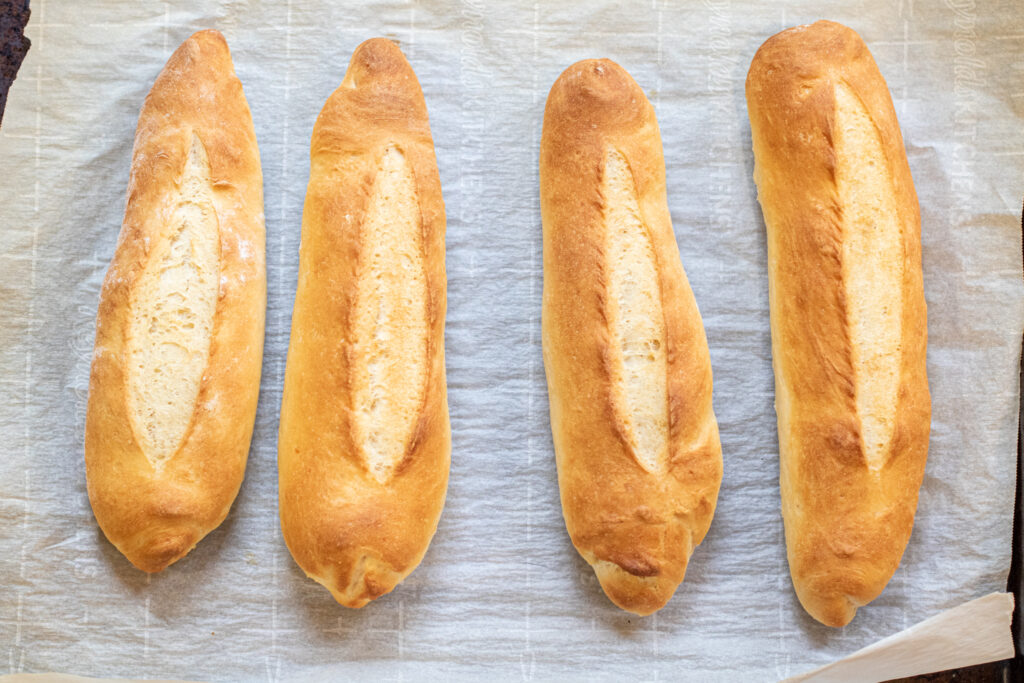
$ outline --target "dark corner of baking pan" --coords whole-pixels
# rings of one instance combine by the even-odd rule
[[[31,43],[24,33],[30,15],[29,0],[0,0],[0,125],[2,125],[3,115],[6,105],[8,92],[30,47]]]

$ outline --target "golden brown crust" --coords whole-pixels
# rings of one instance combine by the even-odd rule
[[[446,492],[451,446],[444,364],[444,323],[446,307],[445,244],[445,213],[425,102],[417,78],[398,47],[381,38],[366,41],[355,50],[342,84],[328,99],[316,123],[311,142],[311,171],[304,209],[299,274],[281,412],[279,444],[280,515],[284,538],[296,562],[346,606],[359,607],[393,589],[421,560],[436,529]],[[402,153],[413,174],[420,215],[427,289],[427,375],[423,401],[407,451],[390,478],[382,482],[372,476],[353,437],[353,314],[358,285],[360,234],[376,171],[386,149],[394,147]]]
[[[755,176],[768,231],[772,333],[780,443],[782,500],[790,568],[797,594],[808,613],[827,625],[842,626],[851,620],[857,607],[877,597],[895,571],[910,535],[927,454],[930,421],[930,401],[926,375],[926,313],[921,271],[920,222],[917,199],[889,91],[865,44],[854,31],[836,23],[823,21],[777,33],[758,50],[749,71],[746,88],[756,161]],[[847,208],[841,205],[836,179],[836,87],[848,87],[861,101],[881,138],[903,244],[901,350],[892,437],[880,471],[869,467],[856,406],[851,337],[847,319],[848,293],[843,280],[842,219]]]
[[[661,140],[653,108],[631,76],[610,60],[586,60],[569,67],[554,84],[547,100],[540,154],[540,183],[544,247],[543,344],[560,491],[567,528],[577,550],[593,566],[608,597],[621,608],[646,615],[664,606],[682,580],[692,551],[703,540],[712,519],[722,474],[721,450],[711,401],[712,379],[708,349],[701,318],[681,264],[668,210]],[[661,293],[667,356],[668,456],[663,472],[651,472],[641,466],[627,443],[613,403],[612,379],[608,364],[612,340],[605,312],[608,283],[604,253],[604,216],[601,180],[609,148],[618,152],[628,162],[636,189],[640,218],[652,243]]]
[[[156,80],[142,108],[136,134],[125,215],[116,250],[101,291],[86,424],[85,453],[89,496],[96,518],[108,539],[138,568],[155,573],[183,556],[225,518],[242,482],[256,409],[261,368],[266,296],[262,180],[259,156],[251,115],[224,38],[217,31],[202,31],[191,36],[175,51]],[[168,235],[168,197],[175,190],[195,134],[201,139],[209,159],[213,200],[219,225],[220,275],[208,362],[200,384],[196,408],[181,448],[158,468],[145,455],[129,418],[126,365],[133,293],[160,240]]]

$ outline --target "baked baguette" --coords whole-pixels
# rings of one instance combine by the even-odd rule
[[[182,557],[225,518],[242,482],[256,410],[260,377],[266,300],[265,245],[261,167],[251,115],[224,38],[215,30],[194,34],[175,51],[155,82],[141,110],[135,139],[125,215],[116,250],[101,291],[86,421],[85,456],[89,496],[97,521],[109,540],[139,569],[156,573]]]
[[[303,215],[299,272],[282,402],[279,443],[280,516],[284,538],[297,564],[345,606],[359,607],[390,591],[419,564],[437,527],[446,492],[451,446],[444,363],[444,323],[446,307],[445,214],[426,105],[416,76],[400,50],[387,39],[371,39],[356,48],[341,86],[329,97],[315,124],[311,145],[311,169]]]
[[[847,624],[857,609],[879,595],[897,567],[910,535],[927,455],[930,424],[930,401],[926,373],[926,308],[922,282],[919,206],[888,88],[862,39],[852,30],[831,21],[786,30],[769,39],[755,55],[745,85],[756,161],[754,175],[767,229],[771,321],[781,468],[780,481],[789,563],[796,592],[805,609],[816,619],[833,627]]]
[[[655,114],[643,92],[625,70],[609,60],[583,60],[568,68],[554,84],[547,99],[540,153],[540,185],[544,248],[543,347],[562,506],[568,532],[578,552],[591,564],[606,594],[617,606],[637,614],[648,615],[665,605],[683,579],[690,555],[706,534],[713,515],[722,474],[721,448],[712,405],[712,375],[704,327],[680,260],[667,203],[662,145]]]

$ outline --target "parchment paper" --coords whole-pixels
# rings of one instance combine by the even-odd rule
[[[1015,655],[1011,627],[1015,599],[1011,593],[993,593],[948,610],[856,652],[843,659],[802,675],[786,679],[783,683],[868,683],[1011,658]]]
[[[219,680],[570,678],[620,679],[775,680],[822,665],[956,605],[1004,588],[1010,559],[1020,344],[1024,318],[1019,216],[1024,185],[1024,15],[1013,2],[785,2],[711,0],[685,3],[335,2],[324,0],[122,2],[35,0],[29,31],[33,46],[10,95],[0,145],[0,439],[0,672],[60,671],[84,675]],[[931,451],[915,529],[901,567],[883,594],[841,631],[819,626],[801,610],[790,585],[780,518],[763,222],[756,203],[743,82],[755,48],[779,29],[825,17],[854,26],[867,41],[893,93],[921,203],[933,416]],[[454,459],[445,513],[425,562],[398,590],[358,612],[342,608],[295,566],[280,536],[276,497],[276,434],[312,126],[358,43],[379,34],[399,41],[421,79],[430,112],[448,215],[449,306],[446,343]],[[569,542],[560,513],[540,346],[541,236],[537,184],[537,151],[546,92],[562,70],[579,58],[609,56],[630,71],[655,104],[665,145],[669,198],[681,255],[704,317],[715,375],[715,408],[721,427],[725,473],[715,521],[672,602],[651,618],[639,619],[613,607]],[[99,288],[120,227],[135,124],[143,98],[172,50],[193,31],[212,26],[226,34],[254,114],[265,176],[269,302],[262,390],[246,481],[227,521],[182,561],[152,578],[132,568],[100,534],[87,501],[82,450],[87,383]]]

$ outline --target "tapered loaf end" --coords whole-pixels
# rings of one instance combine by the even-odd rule
[[[565,70],[552,86],[547,102],[544,122],[563,122],[567,127],[577,127],[582,133],[589,134],[592,128],[616,127],[644,121],[650,105],[641,88],[625,69],[609,59],[588,59],[577,62]]]
[[[190,41],[209,45],[221,47],[226,50],[228,47],[226,40],[221,32],[215,29],[206,29],[193,33],[185,43],[187,45]]]
[[[862,55],[867,52],[867,47],[857,32],[842,24],[827,20],[820,20],[811,24],[792,27],[775,34],[766,40],[755,53],[746,80],[746,91],[749,106],[754,93],[765,99],[773,95],[771,85],[779,80],[790,81],[807,77],[820,70],[822,65],[845,55]],[[809,65],[801,68],[800,63]]]
[[[827,626],[838,628],[843,627],[850,623],[856,614],[857,608],[846,596],[836,596],[835,598],[827,601],[819,599],[813,604],[801,601],[803,607],[814,619]]]
[[[193,549],[204,534],[193,528],[179,528],[175,529],[161,530],[150,533],[140,534],[140,538],[133,539],[118,548],[136,568],[149,573],[157,573],[184,557]]]
[[[663,608],[672,597],[680,582],[664,576],[652,575],[650,570],[645,567],[622,566],[613,562],[599,560],[592,563],[593,568],[604,592],[615,605],[622,609],[640,616],[647,616]]]
[[[815,619],[825,625],[832,627],[843,627],[852,621],[859,607],[867,604],[878,596],[885,585],[887,577],[874,578],[870,577],[841,576],[837,573],[832,575],[824,574],[814,578],[804,577],[800,580],[793,580],[797,596],[805,610]]]
[[[182,43],[168,61],[167,65],[174,69],[182,69],[195,62],[199,62],[199,66],[206,68],[205,63],[210,60],[215,60],[219,67],[224,59],[230,60],[230,51],[225,38],[219,31],[212,29],[207,29],[194,33]]]
[[[393,83],[396,77],[416,79],[415,74],[400,48],[390,40],[383,38],[372,38],[361,43],[354,52],[345,75],[343,85],[351,88],[364,87],[368,81],[379,81],[383,83]]]
[[[311,578],[327,588],[338,603],[349,608],[361,608],[376,599],[392,591],[410,572],[396,572],[389,564],[374,556],[367,554],[333,564],[320,574],[306,574]]]

